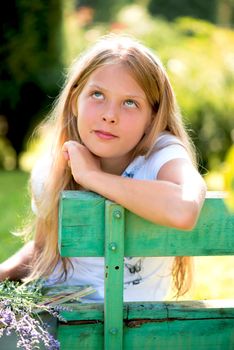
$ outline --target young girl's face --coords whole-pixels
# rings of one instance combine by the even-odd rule
[[[77,121],[78,129],[80,137],[83,143],[92,153],[101,158],[110,159],[114,159],[126,163],[130,159],[132,152],[143,136],[151,122],[152,116],[152,110],[145,93],[130,73],[126,67],[120,64],[111,64],[99,68],[92,73],[78,98],[77,105],[78,116]]]

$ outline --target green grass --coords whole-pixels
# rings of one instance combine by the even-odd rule
[[[20,171],[13,171],[9,172],[5,171],[0,171],[0,218],[1,216],[0,225],[0,261],[4,260],[15,252],[23,244],[22,239],[11,234],[11,231],[13,231],[20,227],[22,223],[25,218],[27,212],[30,205],[30,200],[28,196],[27,188],[28,174]]]

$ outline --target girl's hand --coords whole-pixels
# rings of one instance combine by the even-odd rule
[[[90,189],[90,181],[92,181],[92,172],[101,172],[100,162],[99,158],[95,156],[83,145],[75,141],[68,141],[64,143],[62,150],[65,158],[68,162],[68,166],[70,166],[72,174],[76,182],[86,189]]]

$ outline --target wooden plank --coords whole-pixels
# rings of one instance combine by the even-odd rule
[[[71,303],[65,304],[63,306],[69,310],[64,310],[60,311],[60,313],[64,319],[68,321],[69,322],[87,320],[95,320],[98,322],[104,322],[104,307],[103,303],[80,303],[75,302]]]
[[[226,207],[222,198],[206,198],[200,217],[196,226],[192,231],[183,231],[156,225],[145,220],[128,211],[125,215],[126,228],[125,233],[125,255],[132,256],[194,256],[225,255],[234,255],[234,214],[231,214]]]
[[[93,323],[89,324],[72,325],[60,324],[58,330],[58,336],[60,343],[60,350],[74,350],[78,349],[83,350],[102,350],[104,346],[104,341],[103,324],[99,323]]]
[[[205,319],[203,320],[177,320],[161,322],[146,322],[136,326],[124,326],[124,335],[123,348],[118,349],[131,350],[190,350],[233,350],[234,346],[233,320],[225,319],[213,319],[211,320]],[[62,350],[78,349],[95,350],[104,348],[103,324],[92,324],[86,324],[67,326],[69,325],[60,325],[58,332]]]
[[[105,289],[104,312],[105,319],[104,320],[104,330],[105,338],[104,342],[105,346],[105,350],[118,350],[122,348],[123,338],[123,273],[124,265],[123,267],[124,257],[124,209],[120,206],[109,201],[106,201],[106,207],[105,216],[106,220],[105,231]]]
[[[225,318],[234,319],[234,300],[230,300],[225,300],[184,301],[150,302],[130,302],[124,303],[123,310],[123,319],[130,321],[138,319],[154,319],[161,320],[169,318],[172,319],[201,319],[205,318],[209,319],[216,318]],[[70,309],[70,311],[61,311],[61,314],[68,322],[93,320],[104,323],[104,307],[102,303],[79,303],[75,302],[64,305]]]
[[[124,350],[143,350],[141,349],[150,350],[205,350],[219,350],[223,349],[228,350],[233,350],[234,344],[234,334],[233,319],[203,319],[199,320],[171,320],[155,322],[147,322],[130,327],[124,327]]]
[[[234,215],[228,211],[220,194],[214,198],[210,192],[205,202],[200,217],[196,226],[192,231],[186,231],[178,230],[154,224],[145,220],[126,210],[125,211],[125,256],[176,256],[191,255],[195,256],[220,255],[234,255]],[[60,251],[63,256],[104,256],[104,198],[95,194],[88,192],[64,191],[60,203],[59,240]]]
[[[173,302],[175,301],[159,302],[139,302],[132,302],[126,303],[125,307],[127,308],[127,315],[126,319],[130,321],[135,320],[147,319],[150,320],[155,319],[159,320],[174,319],[181,319],[185,320],[196,319],[204,319],[229,318],[234,320],[234,300],[207,300],[203,301],[181,301]]]
[[[60,198],[59,215],[59,222],[58,245],[62,256],[72,257],[81,256],[104,256],[104,242],[105,220],[104,211],[105,213],[105,198],[102,197],[92,192],[78,191],[63,191]]]
[[[126,303],[124,309],[124,325],[123,350],[139,349],[152,350],[158,349],[189,350],[205,349],[216,350],[225,349],[229,350],[233,349],[234,343],[234,300],[226,301],[219,300],[217,301],[197,301],[193,302],[189,301],[144,303]],[[76,303],[73,307],[77,318],[71,317],[72,321],[66,325],[60,323],[58,332],[61,343],[61,349],[71,349],[75,348],[88,349],[103,349],[104,344],[103,335],[103,309],[101,313],[100,304],[80,304]],[[97,308],[99,315],[98,319],[88,320],[82,318],[85,317],[84,308],[88,310]]]
[[[135,326],[128,327],[124,326],[124,336],[123,349],[126,350],[158,350],[221,350],[233,350],[234,345],[233,320],[217,319],[211,320],[177,320],[166,322],[160,322],[154,323],[150,322]],[[60,325],[58,334],[62,350],[79,349],[94,350],[103,349],[104,344],[103,325],[99,324],[85,324],[81,325]]]

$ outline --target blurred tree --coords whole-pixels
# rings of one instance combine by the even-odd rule
[[[0,16],[1,23],[0,36],[1,45],[0,54],[0,114],[6,117],[8,125],[8,130],[6,136],[11,143],[16,152],[17,158],[23,147],[25,138],[36,119],[41,117],[51,103],[51,99],[57,94],[59,78],[61,70],[61,35],[62,13],[62,0],[50,0],[46,1],[40,0],[35,1],[21,0],[8,0],[1,9]]]
[[[77,8],[85,6],[90,7],[94,9],[94,21],[97,22],[109,22],[113,20],[116,14],[123,6],[134,3],[136,1],[132,0],[114,0],[110,2],[108,2],[108,5],[106,0],[77,0],[76,2],[76,6]]]
[[[179,1],[171,0],[149,0],[148,8],[151,14],[164,17],[169,20],[172,20],[178,17],[187,16],[207,20],[211,22],[227,26],[232,26],[234,23],[234,0],[212,0],[208,1],[200,0],[177,0]]]
[[[167,19],[172,20],[178,17],[185,16],[189,16],[197,18],[204,19],[211,21],[215,21],[216,15],[217,0],[211,0],[207,2],[203,0],[181,0],[177,1],[171,0],[166,1],[164,0],[150,0],[149,5],[149,11],[154,15],[161,15]]]
[[[217,14],[217,23],[223,26],[233,26],[234,24],[234,0],[216,0],[218,1]]]

